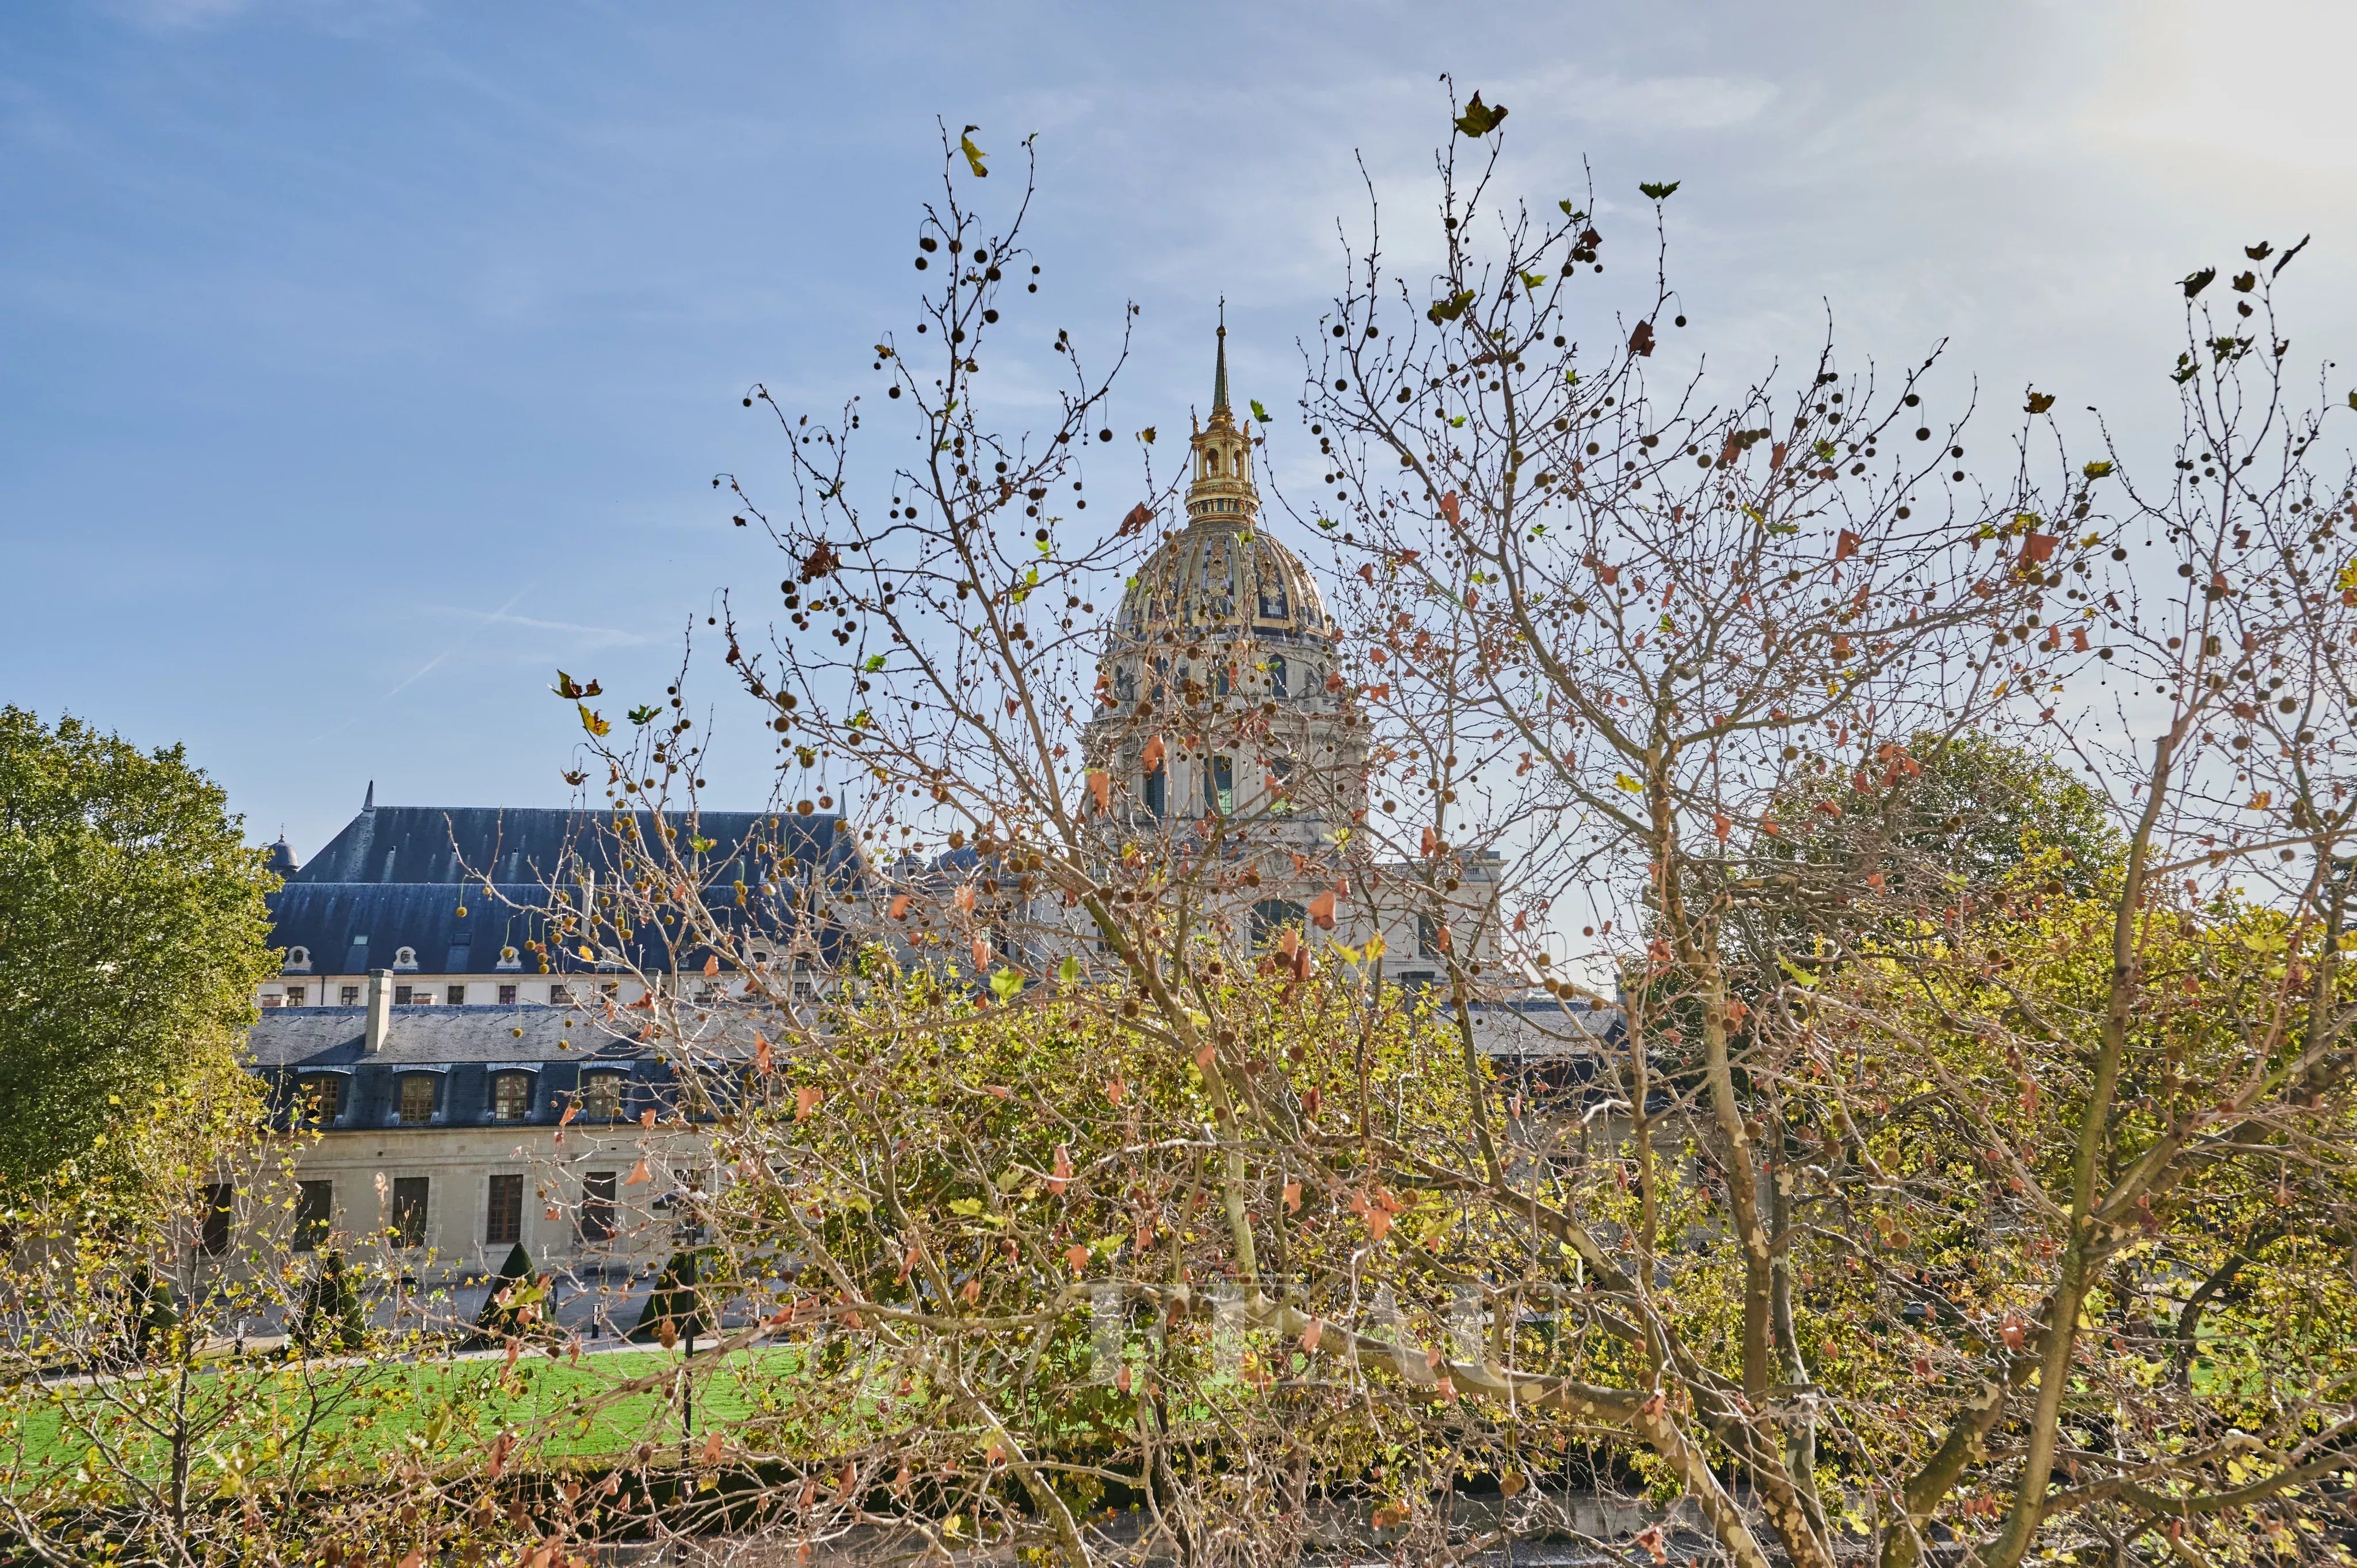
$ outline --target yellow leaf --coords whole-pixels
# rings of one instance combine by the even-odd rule
[[[1617,788],[1631,793],[1642,793],[1642,787],[1641,783],[1623,773],[1616,773],[1613,781]]]
[[[973,141],[969,135],[962,135],[960,148],[965,157],[974,175],[977,177],[986,177],[988,173],[984,161],[986,156]]]
[[[602,737],[610,732],[610,724],[587,707],[585,703],[576,703],[584,728],[594,736]]]

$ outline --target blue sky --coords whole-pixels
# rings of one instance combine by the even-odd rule
[[[2283,290],[2298,360],[2357,349],[2357,136],[2339,79],[2357,38],[2347,9],[2276,5],[460,5],[412,0],[27,0],[0,18],[0,701],[83,717],[147,745],[183,739],[264,840],[283,826],[306,855],[355,809],[370,779],[388,801],[530,805],[562,800],[569,714],[544,693],[557,665],[631,691],[659,680],[717,586],[759,587],[777,575],[708,488],[716,470],[776,476],[776,447],[737,404],[752,381],[820,409],[866,383],[866,344],[912,316],[909,236],[938,171],[934,116],[977,124],[1002,173],[1036,130],[1042,187],[1033,234],[1056,323],[1101,349],[1141,306],[1119,424],[1178,423],[1208,392],[1209,325],[1225,294],[1240,393],[1289,403],[1300,378],[1293,349],[1337,278],[1337,226],[1364,223],[1361,157],[1398,235],[1429,209],[1429,152],[1444,130],[1439,71],[1510,106],[1508,181],[1546,201],[1585,180],[1634,221],[1639,180],[1674,178],[1670,265],[1713,370],[1738,376],[1813,350],[1830,309],[1848,363],[1916,360],[1944,338],[1953,384],[2005,415],[2028,381],[2164,436],[2181,307],[2169,281],[2253,240],[2316,237]],[[759,746],[723,741],[715,776],[758,801]]]

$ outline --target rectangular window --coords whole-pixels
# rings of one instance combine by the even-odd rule
[[[308,1119],[319,1123],[331,1123],[339,1116],[343,1108],[345,1079],[340,1074],[317,1074],[303,1080],[299,1088]]]
[[[1417,957],[1436,958],[1441,955],[1440,928],[1437,919],[1429,914],[1418,914],[1416,918],[1417,933],[1416,940]]]
[[[292,1240],[295,1250],[306,1251],[316,1251],[327,1239],[331,1222],[333,1200],[333,1183],[328,1180],[307,1180],[299,1183]]]
[[[518,987],[514,984],[502,984],[498,987],[498,1003],[502,1005],[514,1005],[518,999]]]
[[[428,1213],[429,1178],[422,1176],[395,1177],[392,1184],[392,1198],[389,1229],[389,1243],[396,1249],[415,1249],[425,1245]]]
[[[1204,803],[1207,813],[1223,816],[1231,814],[1233,809],[1233,758],[1226,756],[1216,756],[1209,758],[1204,777]]]
[[[414,1003],[414,988],[409,985],[396,985],[394,989],[393,1003],[399,1005],[408,1005]]]
[[[233,1208],[234,1190],[229,1184],[214,1183],[204,1187],[198,1237],[199,1251],[208,1256],[219,1256],[229,1251]]]
[[[461,1005],[466,1002],[466,987],[461,984],[447,985],[446,993],[447,1004]]]
[[[1148,814],[1156,818],[1162,818],[1168,814],[1168,772],[1166,765],[1158,764],[1144,778],[1143,794]]]
[[[598,985],[599,993],[604,997],[609,999],[619,998],[619,982],[605,982]]]
[[[485,1241],[491,1245],[513,1244],[521,1239],[523,1177],[520,1175],[492,1175],[489,1179]]]
[[[344,985],[339,987],[339,1005],[351,1006],[360,1005],[361,988],[357,985]]]
[[[555,1006],[570,1005],[573,998],[569,983],[552,983],[549,989],[549,1004]]]
[[[520,1122],[529,1119],[534,1089],[532,1075],[524,1072],[509,1072],[495,1076],[492,1085],[492,1114],[495,1121],[502,1122]]]
[[[610,1122],[619,1119],[621,1112],[621,1074],[605,1071],[586,1075],[582,1079],[581,1099],[584,1119],[595,1122]]]
[[[436,1078],[433,1075],[414,1072],[400,1079],[398,1115],[401,1125],[423,1125],[432,1122],[436,1107]]]
[[[1280,939],[1281,933],[1288,928],[1299,933],[1306,920],[1306,908],[1298,901],[1281,899],[1263,899],[1255,902],[1252,909],[1251,926],[1252,942],[1255,950],[1274,946]]]
[[[578,1224],[580,1238],[585,1242],[601,1242],[611,1239],[615,1232],[617,1173],[609,1170],[585,1173]]]
[[[307,992],[305,987],[290,986],[285,987],[283,1006],[298,1007],[305,1005]]]

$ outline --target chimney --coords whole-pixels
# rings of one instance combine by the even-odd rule
[[[369,970],[363,1054],[373,1055],[382,1050],[389,1031],[392,975],[390,970]]]

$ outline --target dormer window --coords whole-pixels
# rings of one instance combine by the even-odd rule
[[[581,1101],[584,1120],[595,1122],[611,1122],[620,1120],[622,1077],[619,1072],[601,1071],[585,1075],[582,1080]]]
[[[393,965],[393,969],[414,971],[419,967],[414,948],[408,946],[402,946],[396,950]]]
[[[522,1071],[498,1073],[491,1081],[491,1120],[500,1122],[522,1122],[530,1117],[533,1096],[533,1079],[531,1074]]]
[[[311,967],[311,959],[308,948],[297,945],[289,949],[283,968],[285,972],[307,973]]]
[[[433,1122],[436,1110],[437,1081],[436,1074],[410,1073],[399,1079],[398,1122],[403,1126],[426,1125]]]
[[[297,1085],[297,1111],[304,1120],[316,1124],[333,1123],[342,1113],[346,1080],[341,1074],[321,1073],[304,1077]]]

